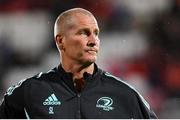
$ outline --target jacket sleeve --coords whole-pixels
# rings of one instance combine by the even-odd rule
[[[157,117],[153,110],[151,108],[147,101],[138,93],[137,94],[136,98],[137,102],[137,105],[140,112],[141,110],[141,114],[143,118],[144,119],[157,119]],[[136,111],[137,113],[137,110]]]
[[[22,84],[23,81],[20,81],[19,83],[10,87],[5,94],[3,99],[0,105],[0,119],[5,119],[9,118],[14,119],[21,118],[25,118],[24,105],[24,97],[23,92],[24,92]]]

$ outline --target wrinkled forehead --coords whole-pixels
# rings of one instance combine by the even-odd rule
[[[67,19],[66,24],[70,26],[73,25],[85,25],[86,26],[87,25],[91,25],[98,28],[98,24],[94,16],[92,15],[80,13],[76,13],[72,15],[71,18]]]

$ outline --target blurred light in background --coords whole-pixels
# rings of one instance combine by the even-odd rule
[[[97,1],[89,0],[0,0],[0,98],[2,98],[4,92],[9,86],[16,83],[22,79],[29,77],[42,71],[45,72],[59,64],[59,56],[54,42],[53,33],[54,22],[57,16],[63,11],[73,7],[80,7],[85,8],[92,12],[96,17],[99,23],[101,31],[100,35],[101,43],[101,47],[97,62],[100,67],[110,72],[126,81],[134,86],[147,100],[149,102],[159,118],[180,118],[180,105],[180,91],[180,41],[180,0],[95,0]]]

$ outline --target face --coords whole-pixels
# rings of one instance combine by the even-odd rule
[[[97,54],[99,50],[99,43],[100,45],[99,36],[99,30],[97,22],[93,16],[84,15],[79,13],[75,14],[71,21],[71,25],[69,25],[65,30],[62,39],[62,44],[64,49],[61,52],[63,58],[64,56],[65,60],[70,60],[75,62],[79,64],[82,64],[91,63],[95,62],[97,58]]]

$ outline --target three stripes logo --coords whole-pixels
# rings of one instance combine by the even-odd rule
[[[61,103],[57,98],[55,95],[56,94],[51,94],[43,103],[43,105],[61,105]]]

